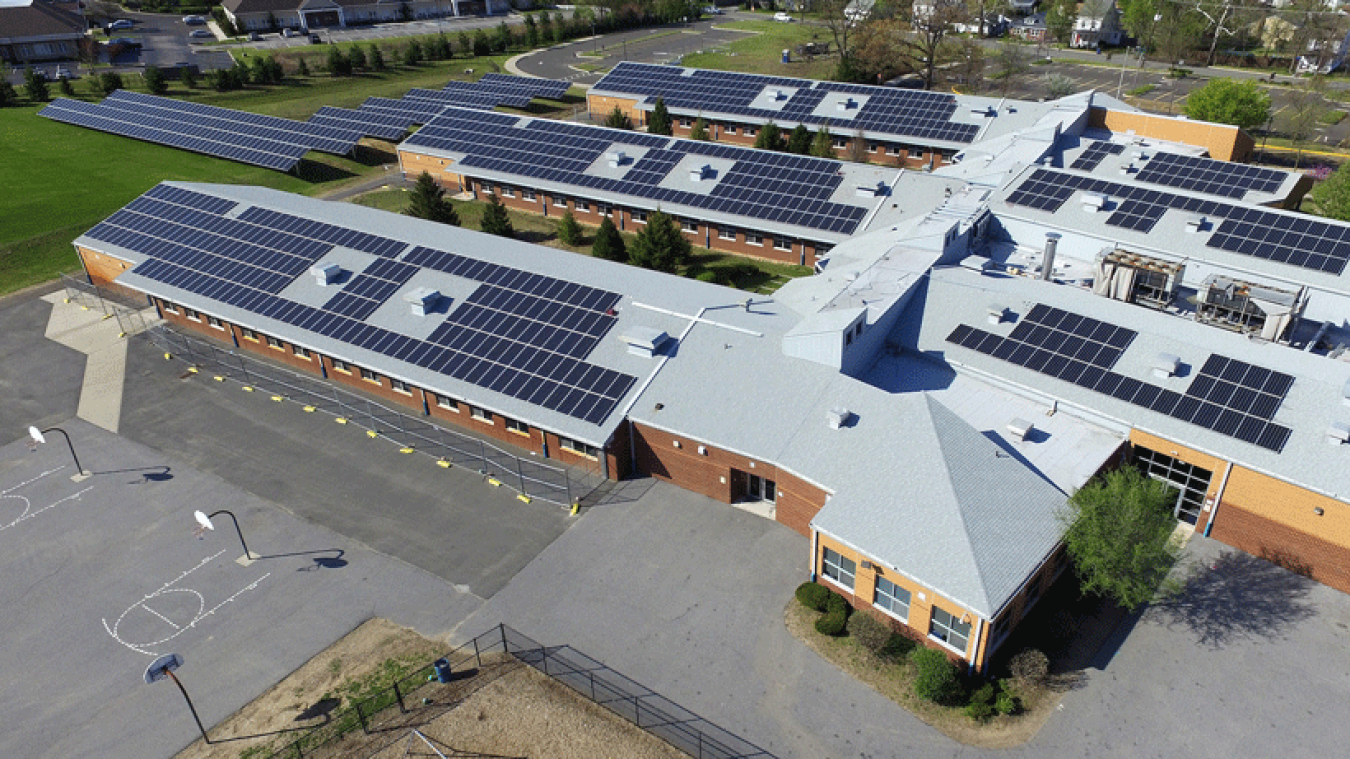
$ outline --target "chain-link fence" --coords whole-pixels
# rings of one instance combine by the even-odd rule
[[[475,471],[494,483],[511,488],[527,497],[570,507],[605,480],[600,473],[551,465],[513,454],[478,438],[438,426],[424,416],[411,416],[335,386],[321,378],[305,375],[159,325],[148,331],[149,338],[168,356],[183,359],[198,370],[272,394],[276,399],[298,403],[308,412],[323,412],[351,425],[366,429],[373,436],[384,437],[406,449],[431,456],[444,466],[456,466]]]
[[[736,736],[591,658],[569,647],[545,647],[513,629],[502,624],[501,629],[505,651],[518,660],[533,667],[696,759],[739,759],[745,757],[773,757],[768,752]]]
[[[68,275],[62,275],[66,300],[76,304],[87,310],[96,311],[117,319],[121,334],[127,336],[145,332],[149,325],[143,312],[147,307],[142,298],[142,302],[137,303],[135,299],[123,293],[99,287],[85,280],[72,277]]]

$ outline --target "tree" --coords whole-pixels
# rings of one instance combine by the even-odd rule
[[[552,41],[556,43],[564,42],[566,34],[566,26],[560,12],[554,12],[552,20]]]
[[[675,273],[680,266],[684,265],[692,254],[692,246],[684,236],[673,218],[658,210],[649,214],[646,225],[638,234],[629,255],[631,262],[640,267],[666,273]]]
[[[538,47],[540,43],[540,34],[538,25],[533,15],[527,14],[524,18],[524,24],[526,32],[526,39],[528,46],[532,49]]]
[[[366,57],[371,70],[376,71],[384,71],[387,65],[384,59],[381,48],[372,43],[367,48],[368,53]]]
[[[1344,221],[1350,221],[1350,162],[1345,162],[1328,178],[1319,182],[1310,193],[1320,215]]]
[[[781,131],[775,123],[771,121],[759,129],[754,146],[755,148],[774,151],[783,151],[785,147]]]
[[[368,66],[368,61],[365,53],[360,45],[353,45],[348,54],[348,58],[354,70],[365,70]]]
[[[786,148],[787,152],[801,155],[806,155],[810,152],[812,140],[812,135],[809,129],[803,124],[798,124],[792,131],[787,141]]]
[[[297,65],[297,75],[300,76],[306,77],[310,76],[310,71],[307,63],[305,57],[299,57]]]
[[[75,93],[73,85],[70,79],[66,77],[59,79],[59,88],[62,95],[66,97],[74,97]],[[13,93],[12,85],[8,85],[8,82],[4,83],[9,87],[9,91]]]
[[[47,102],[50,98],[50,93],[45,74],[39,70],[29,68],[25,72],[25,91],[29,102]]]
[[[337,45],[330,45],[327,54],[326,67],[329,74],[336,77],[343,77],[350,76],[352,72],[352,64]]]
[[[410,42],[404,51],[403,61],[405,65],[412,67],[416,66],[424,60],[424,55],[422,47],[418,40],[414,37]]]
[[[705,121],[702,117],[698,117],[693,125],[689,137],[692,140],[705,141],[709,140],[709,136],[707,130]]]
[[[1172,537],[1177,525],[1172,508],[1177,491],[1131,467],[1124,467],[1106,473],[1078,490],[1069,498],[1061,517],[1066,526],[1063,542],[1084,590],[1109,598],[1127,609],[1134,610],[1154,598],[1179,556],[1181,546]]]
[[[473,40],[466,30],[461,30],[458,35],[459,48],[463,51],[465,56],[472,56],[477,54]]]
[[[1011,89],[1015,88],[1020,81],[1031,69],[1030,57],[1023,46],[1011,41],[1001,43],[993,59],[994,77],[998,79],[1001,92],[1005,97]]]
[[[859,163],[868,163],[868,143],[862,129],[857,129],[854,134],[848,145],[847,152],[849,160]]]
[[[476,57],[484,57],[490,55],[492,50],[491,41],[484,29],[480,28],[475,31],[472,42],[472,46],[473,52]]]
[[[663,97],[658,96],[652,112],[648,120],[648,132],[654,134],[669,136],[673,135],[673,123],[664,101]]]
[[[195,67],[191,65],[180,67],[179,72],[180,82],[188,89],[195,89],[198,83],[198,75]],[[299,61],[303,66],[303,58]]]
[[[1192,92],[1187,98],[1184,105],[1184,114],[1193,119],[1235,125],[1245,129],[1251,129],[1266,123],[1269,118],[1271,101],[1269,94],[1264,91],[1252,80],[1240,81],[1228,78],[1213,78],[1203,87]]]
[[[553,37],[553,23],[549,13],[545,12],[539,14],[539,33],[543,42],[547,43],[551,41]]]
[[[1310,138],[1328,109],[1324,99],[1326,88],[1325,77],[1318,75],[1314,75],[1299,84],[1290,91],[1287,102],[1279,115],[1281,130],[1286,134],[1297,149],[1295,165],[1295,169],[1299,169],[1303,147]]]
[[[817,131],[814,136],[810,149],[810,155],[822,158],[837,158],[833,145],[833,137],[826,127],[822,126]]]
[[[1068,96],[1073,92],[1074,84],[1072,79],[1062,74],[1054,73],[1043,75],[1042,82],[1046,91],[1047,97],[1052,100],[1056,100]]]
[[[0,78],[0,107],[9,107],[17,104],[17,93],[12,85],[6,80]]]
[[[505,52],[511,48],[513,40],[513,36],[510,28],[507,24],[505,20],[502,20],[496,30],[493,46],[496,52]]]
[[[592,247],[592,256],[616,262],[625,262],[629,259],[625,242],[612,220],[607,216],[603,218],[595,237]]]
[[[142,77],[147,89],[151,94],[161,96],[168,92],[169,86],[167,80],[161,70],[157,67],[153,65],[148,65],[143,72]]]
[[[932,5],[912,6],[909,17],[914,34],[905,42],[905,55],[914,69],[922,74],[926,87],[932,89],[937,66],[947,63],[953,50],[943,43],[953,24],[965,21],[967,14],[964,3],[959,0],[933,0]]]
[[[564,213],[559,222],[558,227],[558,236],[560,241],[566,245],[573,247],[578,246],[582,240],[582,231],[572,212],[569,210]]]
[[[121,77],[117,72],[105,71],[98,75],[91,77],[91,90],[95,93],[106,97],[116,91],[124,88],[124,83]],[[233,73],[233,69],[229,70]]]
[[[438,34],[434,40],[428,46],[434,50],[434,57],[438,60],[449,60],[453,59],[454,55],[453,47],[450,41],[443,32]]]
[[[404,211],[405,215],[459,227],[460,220],[454,207],[445,196],[445,192],[428,172],[423,171],[419,176],[409,198],[409,203]]]
[[[632,130],[633,125],[630,119],[617,104],[604,122],[604,126],[617,129]]]
[[[1054,41],[1067,44],[1077,20],[1077,5],[1075,0],[1056,0],[1046,12],[1045,20],[1047,33]]]
[[[487,193],[487,205],[484,209],[480,224],[481,231],[490,234],[506,237],[515,237],[515,232],[506,209],[495,193]]]

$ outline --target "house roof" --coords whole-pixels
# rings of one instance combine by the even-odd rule
[[[82,17],[60,6],[44,2],[32,2],[21,6],[0,6],[0,42],[9,43],[29,38],[72,37],[82,37],[87,27]]]

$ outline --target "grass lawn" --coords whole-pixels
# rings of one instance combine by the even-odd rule
[[[781,63],[782,49],[795,50],[797,46],[807,42],[830,42],[833,48],[833,39],[827,29],[808,24],[775,22],[771,20],[749,20],[720,24],[720,28],[756,33],[719,48],[717,52],[692,53],[683,57],[682,64],[688,67],[721,70],[731,70],[748,73],[820,79],[828,79],[837,66],[838,55],[815,56],[814,61],[806,62],[794,53],[790,64]]]
[[[772,293],[790,279],[811,274],[810,267],[794,266],[735,256],[694,246],[691,263],[680,273],[691,278],[708,271],[714,272],[720,283],[762,294]],[[557,237],[558,217],[549,217],[508,209],[508,213],[519,240],[566,250],[583,255],[589,255],[596,228],[582,224],[583,237],[581,245],[574,247],[564,245]],[[407,191],[400,188],[373,191],[354,198],[355,203],[392,212],[402,212],[407,204]],[[480,202],[451,200],[465,229],[479,229],[484,204]],[[626,243],[631,246],[636,235],[623,233]]]

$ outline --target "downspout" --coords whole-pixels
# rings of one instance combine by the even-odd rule
[[[818,581],[818,576],[816,571],[817,563],[817,558],[819,550],[818,539],[819,532],[812,528],[811,541],[811,581],[814,582]]]
[[[1227,462],[1225,470],[1218,489],[1215,496],[1203,535],[1208,538],[1210,535],[1222,497],[1225,491],[1227,482],[1233,466],[1231,462]]]
[[[985,649],[981,645],[981,639],[985,629],[984,619],[977,616],[975,617],[976,625],[976,633],[974,637],[977,644],[976,655],[969,663],[968,670],[968,675],[974,675],[980,668],[977,663],[981,658],[979,654]]]

